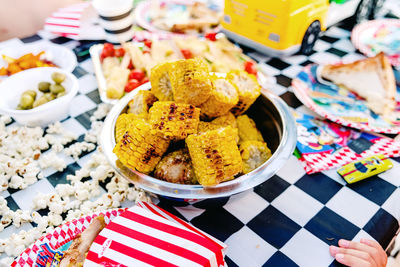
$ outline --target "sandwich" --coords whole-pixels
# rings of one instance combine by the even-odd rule
[[[387,115],[394,111],[396,104],[395,98],[396,92],[396,84],[393,71],[387,57],[381,51],[377,56],[356,61],[348,64],[332,65],[325,65],[322,70],[321,74],[322,78],[326,79],[355,93],[366,100],[368,108],[378,115]]]

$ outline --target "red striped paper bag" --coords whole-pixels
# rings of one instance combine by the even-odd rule
[[[94,241],[87,255],[84,266],[188,266],[205,266],[216,267],[224,265],[223,250],[227,247],[223,243],[205,234],[196,228],[184,222],[173,215],[161,209],[154,205],[146,203],[139,203],[139,205],[132,207],[109,223],[106,228],[101,231]]]

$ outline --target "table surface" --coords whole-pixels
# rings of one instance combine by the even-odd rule
[[[307,175],[293,155],[286,164],[275,176],[253,189],[229,198],[202,201],[191,206],[172,207],[170,200],[160,199],[159,206],[181,217],[224,242],[228,245],[226,260],[229,266],[334,266],[338,265],[329,254],[328,249],[329,245],[336,245],[340,238],[358,240],[363,237],[376,239],[386,248],[399,228],[398,219],[400,215],[400,159],[394,159],[392,169],[380,175],[350,186],[332,170],[313,175]],[[300,112],[309,112],[297,99],[290,89],[291,79],[308,63],[323,63],[341,59],[350,60],[362,58],[361,54],[357,52],[349,40],[350,32],[341,25],[330,29],[317,41],[312,56],[297,55],[285,58],[271,58],[245,48],[245,53],[257,60],[264,71],[276,78],[276,84],[270,89],[282,98],[290,107]],[[90,58],[80,62],[73,73],[78,77],[80,86],[79,93],[74,100],[69,117],[61,123],[66,129],[75,133],[82,138],[90,126],[90,118],[100,101]],[[0,194],[6,199],[10,208],[14,210],[25,207],[30,203],[37,192],[54,193],[54,187],[59,183],[67,183],[66,175],[72,174],[86,162],[91,153],[79,157],[78,162],[70,159],[68,167],[62,172],[47,172],[45,178],[23,190],[8,189]],[[16,44],[49,41],[72,48],[78,46],[79,42],[60,37],[52,39],[42,31],[38,34],[21,40],[15,39],[0,43],[0,47]],[[0,238],[7,238],[12,233],[21,230],[10,226],[0,233]],[[24,225],[23,230],[31,229],[32,225]]]

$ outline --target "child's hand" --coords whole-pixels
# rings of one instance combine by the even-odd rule
[[[339,262],[347,266],[358,267],[385,267],[387,262],[387,256],[385,252],[381,246],[377,242],[372,240],[362,239],[358,242],[349,241],[342,239],[339,242],[339,247],[334,246],[330,246],[330,254]]]

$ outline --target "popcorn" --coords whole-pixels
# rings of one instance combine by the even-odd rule
[[[79,155],[86,151],[91,151],[95,149],[95,145],[91,143],[85,142],[79,142],[73,144],[67,148],[65,148],[64,152],[67,156],[71,156],[76,160],[78,160]]]
[[[97,143],[97,136],[99,136],[101,132],[103,126],[103,122],[101,121],[93,121],[91,124],[91,128],[85,135],[84,139],[86,142]]]
[[[45,169],[51,167],[57,170],[58,171],[63,171],[66,167],[67,166],[65,162],[62,158],[58,157],[56,153],[52,151],[50,152],[45,154],[40,158],[39,162],[39,166],[43,169]]]
[[[105,118],[108,113],[110,110],[112,106],[110,104],[102,103],[100,104],[99,104],[97,109],[90,118],[91,121],[101,120],[101,119]]]

